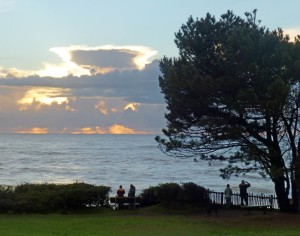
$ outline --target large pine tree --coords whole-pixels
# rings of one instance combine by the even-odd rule
[[[160,67],[162,74],[159,79],[161,89],[165,97],[168,112],[165,116],[167,120],[167,127],[163,130],[164,136],[155,138],[164,152],[181,157],[198,156],[207,161],[218,160],[227,162],[227,167],[221,170],[221,176],[228,178],[233,174],[237,175],[250,172],[257,172],[273,181],[281,211],[290,211],[290,205],[288,197],[291,190],[294,201],[300,188],[299,166],[300,138],[299,130],[300,126],[299,114],[300,100],[299,68],[300,62],[300,37],[292,40],[279,28],[273,31],[260,26],[260,22],[256,18],[256,9],[252,13],[246,13],[244,19],[229,11],[218,19],[208,13],[205,18],[197,19],[190,18],[175,35],[175,42],[179,50],[179,58],[170,58],[164,57],[160,62]],[[294,208],[298,207],[298,200],[294,202]]]

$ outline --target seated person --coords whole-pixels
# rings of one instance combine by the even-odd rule
[[[120,185],[118,190],[117,191],[117,197],[124,197],[125,191],[122,187],[122,185]]]
[[[130,188],[128,192],[128,197],[135,197],[135,187],[132,183],[130,186]]]

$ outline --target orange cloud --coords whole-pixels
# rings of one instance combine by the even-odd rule
[[[140,105],[140,103],[128,103],[122,99],[114,98],[105,98],[105,99],[101,97],[98,102],[95,106],[96,111],[97,110],[104,115],[109,115],[110,113],[114,113],[121,112],[124,110],[130,109],[133,111],[137,111],[137,110]]]
[[[133,129],[127,127],[123,125],[117,124],[115,124],[105,129],[99,126],[93,127],[84,127],[80,128],[77,130],[69,133],[67,128],[64,128],[60,133],[82,134],[133,134],[150,134],[150,133],[143,131],[137,131]],[[13,133],[24,134],[48,134],[49,132],[48,128],[36,127],[34,127],[30,129],[18,129]]]
[[[79,130],[72,132],[72,134],[147,134],[147,132],[141,131],[137,131],[133,129],[127,127],[123,125],[117,124],[115,124],[111,126],[106,130],[98,126],[94,127],[84,127],[79,129]]]
[[[146,132],[139,131],[135,131],[135,130],[122,125],[116,124],[115,124],[110,127],[109,128],[109,133],[112,134],[146,134]]]
[[[32,127],[34,128],[32,128],[28,130],[18,130],[14,133],[25,134],[47,134],[48,132],[48,128]]]
[[[131,109],[133,111],[137,111],[139,106],[140,106],[140,103],[135,103],[133,102],[128,104],[123,108],[126,110]]]
[[[95,127],[85,127],[81,128],[77,131],[72,132],[72,134],[104,134],[107,132],[100,127],[98,126]]]
[[[52,104],[56,104],[60,105],[69,103],[68,99],[65,95],[69,93],[70,91],[69,89],[55,88],[47,87],[43,87],[45,88],[33,88],[27,91],[23,98],[18,101],[18,103],[20,106],[20,110],[27,110],[29,106],[35,104],[37,110],[40,109],[41,104],[42,105],[46,105],[51,106]]]
[[[106,101],[103,99],[101,99],[95,107],[95,109],[99,110],[102,114],[107,115],[108,115],[109,111],[107,107],[106,106]]]

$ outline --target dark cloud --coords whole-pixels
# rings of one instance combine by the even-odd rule
[[[129,101],[141,103],[164,103],[163,97],[160,91],[160,88],[158,83],[159,69],[157,59],[147,66],[142,70],[129,70],[123,71],[115,70],[106,74],[99,74],[92,76],[85,76],[77,77],[71,76],[53,79],[52,77],[46,77],[32,76],[20,79],[15,77],[0,79],[0,86],[15,86],[38,87],[51,87],[68,88],[72,90],[72,94],[69,96],[82,97],[91,97],[95,96],[110,97],[123,97],[128,99]]]
[[[50,132],[61,132],[61,130],[73,131],[79,128],[90,127],[93,129],[100,127],[106,130],[117,123],[131,129],[148,132],[160,132],[165,125],[164,115],[165,109],[165,104],[158,82],[159,70],[158,61],[154,61],[150,64],[146,65],[143,70],[115,70],[105,74],[99,74],[91,76],[82,76],[80,77],[70,76],[59,78],[32,76],[23,78],[9,77],[0,79],[0,92],[3,91],[0,103],[0,132],[10,132],[14,130],[29,130],[34,127],[45,128]],[[25,104],[25,110],[19,110],[18,101],[26,95],[28,91],[34,90],[36,88],[59,88],[52,96],[57,96],[68,97],[68,102],[64,102],[60,104],[55,103],[51,105],[44,104],[40,104],[38,99],[28,105]],[[137,110],[125,109],[126,105],[130,103],[137,103]],[[55,94],[60,90],[60,94]]]
[[[131,50],[119,49],[111,49],[107,50],[103,49],[99,49],[97,50],[77,50],[71,51],[71,60],[76,63],[76,64],[81,65],[95,66],[103,68],[109,67],[110,68],[136,68],[136,64],[134,62],[134,58],[139,55],[138,52],[136,52]]]

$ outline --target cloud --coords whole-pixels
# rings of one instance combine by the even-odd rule
[[[85,51],[80,48],[68,47],[69,50],[65,50],[65,55],[61,54],[61,58],[64,58],[62,64],[73,63],[80,69],[89,71],[93,68],[103,66],[112,66],[104,73],[87,73],[86,75],[76,76],[68,69],[64,72],[68,75],[61,77],[41,76],[34,72],[30,75],[22,76],[23,72],[17,69],[9,70],[2,68],[2,72],[6,72],[0,79],[0,132],[53,133],[69,133],[102,134],[111,133],[115,134],[146,133],[158,133],[165,125],[164,114],[166,106],[158,84],[159,69],[158,60],[154,60],[140,68],[134,61],[138,55],[142,55],[125,47],[110,50],[105,47],[96,47]],[[96,63],[98,57],[104,57],[103,62]],[[118,57],[114,63],[114,56]],[[122,60],[118,56],[123,55]]]
[[[106,101],[104,99],[100,98],[98,103],[97,104],[96,106],[95,104],[95,108],[101,112],[102,114],[107,115],[109,114],[109,110],[106,106]]]
[[[139,106],[142,104],[133,102],[128,104],[123,108],[126,110],[131,109],[133,111],[137,111]]]
[[[287,29],[282,29],[284,30],[284,34],[288,34],[290,36],[290,40],[293,41],[294,41],[294,39],[298,36],[296,35],[300,35],[300,28],[285,28]]]
[[[120,46],[107,45],[98,47],[80,46],[58,47],[49,48],[50,52],[57,54],[62,61],[58,64],[54,64],[47,62],[42,63],[44,68],[30,71],[13,68],[5,69],[0,67],[0,77],[15,77],[19,78],[33,76],[37,75],[41,77],[48,77],[59,78],[66,77],[70,75],[79,77],[85,75],[89,76],[99,74],[104,74],[116,70],[134,70],[136,69],[141,70],[154,59],[154,57],[157,53],[157,51],[151,49],[143,46]]]
[[[64,104],[69,104],[67,96],[69,92],[69,89],[45,87],[46,88],[40,87],[37,88],[32,88],[26,91],[25,95],[17,102],[20,106],[20,110],[25,110],[33,106],[37,109],[39,109],[43,105],[47,105],[49,106],[55,103],[59,105]]]
[[[48,63],[45,63],[46,70],[37,72],[38,75],[43,76],[49,76],[58,77],[67,76],[69,73],[75,76],[90,75],[107,73],[113,70],[143,69],[157,53],[157,52],[146,47],[138,46],[120,46],[106,45],[99,47],[78,46],[62,47],[55,47],[50,49],[50,51],[56,53],[64,62],[60,65],[52,65]]]
[[[109,133],[114,134],[146,134],[146,132],[140,131],[136,131],[133,129],[126,127],[122,125],[116,124],[112,125],[114,126],[109,127]]]
[[[21,130],[16,130],[15,133],[24,134],[47,134],[48,132],[48,128],[34,127],[33,128],[25,130],[19,129]]]
[[[102,128],[98,126],[94,127],[84,127],[72,132],[72,134],[106,134],[107,132]]]
[[[117,124],[115,124],[105,129],[98,126],[94,127],[85,127],[81,128],[76,131],[72,132],[74,134],[147,134],[146,132],[142,131],[137,131],[131,128],[129,128],[123,125]]]
[[[58,79],[54,79],[53,77],[48,77],[32,76],[21,78],[12,77],[0,78],[0,86],[33,87],[52,87],[63,88],[73,93],[68,96],[83,97],[99,96],[104,97],[121,97],[126,99],[130,102],[143,103],[164,103],[163,97],[160,91],[158,80],[159,72],[158,61],[154,60],[151,64],[146,65],[143,70],[112,71],[106,74],[100,74],[89,76],[83,76],[79,77],[73,76],[69,76]]]

